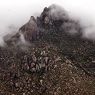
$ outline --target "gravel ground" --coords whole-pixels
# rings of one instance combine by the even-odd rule
[[[12,49],[1,48],[0,51],[1,51],[0,54],[0,95],[95,95],[95,79],[93,76],[89,76],[83,71],[79,68],[74,65],[76,63],[74,63],[69,59],[66,58],[66,56],[62,56],[59,52],[58,48],[52,45],[49,45],[45,43],[41,43],[43,44],[39,44],[29,47],[25,50],[12,48]]]

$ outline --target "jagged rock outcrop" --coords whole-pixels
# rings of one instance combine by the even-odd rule
[[[21,37],[23,36],[23,39],[26,41],[31,43],[31,42],[35,41],[39,38],[42,38],[44,35],[44,37],[47,36],[48,31],[50,33],[55,32],[53,33],[59,32],[60,34],[60,30],[66,32],[68,32],[72,34],[77,33],[79,33],[79,29],[80,29],[79,23],[78,23],[70,18],[65,10],[64,10],[58,6],[54,5],[51,6],[47,8],[46,6],[40,16],[36,18],[32,16],[31,16],[29,21],[20,28],[19,27],[19,31],[16,34],[12,36],[12,35],[8,37],[9,36],[5,36],[4,39],[7,44],[12,43],[12,44],[16,44],[20,42],[18,41],[21,41]]]
[[[6,44],[12,46],[10,45],[14,45],[18,44],[19,41],[20,43],[20,34],[18,33],[14,33],[16,34],[8,34],[5,36],[3,38]]]
[[[46,28],[46,26],[51,26],[52,27],[53,26],[57,27],[56,28],[61,26],[64,22],[68,21],[69,19],[68,15],[65,10],[64,10],[58,6],[54,5],[52,5],[47,8],[46,6],[38,19],[40,20],[42,27]],[[50,28],[51,27],[49,27],[49,28]]]
[[[37,38],[37,36],[39,32],[37,25],[36,19],[32,16],[31,16],[29,21],[21,27],[17,33],[13,34],[9,34],[5,36],[4,35],[4,40],[6,44],[7,42],[7,45],[20,45],[18,44],[23,43],[24,45],[25,41],[27,42],[31,42],[36,40]]]
[[[31,42],[37,39],[38,28],[37,25],[36,19],[32,16],[31,16],[29,21],[18,30],[24,35],[25,40]]]

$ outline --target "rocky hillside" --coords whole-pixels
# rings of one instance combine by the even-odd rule
[[[58,6],[52,5],[52,6],[44,8],[44,9],[40,16],[36,18],[32,16],[31,16],[29,21],[19,29],[17,33],[11,36],[7,35],[4,38],[6,45],[5,47],[0,47],[0,95],[94,95],[95,93],[95,56],[94,51],[95,43],[87,39],[82,38],[82,28],[78,21],[75,21],[68,16],[67,12]]]

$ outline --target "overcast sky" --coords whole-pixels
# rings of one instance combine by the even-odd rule
[[[71,15],[76,17],[82,19],[81,21],[85,23],[86,22],[91,22],[88,24],[92,24],[95,25],[95,0],[0,0],[0,36],[5,34],[5,33],[10,31],[11,30],[7,27],[12,26],[17,27],[17,29],[22,25],[28,21],[31,15],[35,15],[35,16],[39,15],[45,6],[48,6],[52,4],[56,4],[61,6],[71,14]]]
[[[93,18],[95,18],[95,0],[0,0],[0,23],[3,23],[7,25],[8,23],[12,24],[16,24],[18,22],[21,24],[29,19],[30,16],[35,14],[35,15],[41,12],[44,7],[47,6],[51,5],[52,4],[56,4],[60,5],[67,10],[73,13],[78,16],[78,15],[80,16],[81,14],[79,13],[81,13],[86,16],[85,14],[89,15],[86,17],[91,16],[91,20]]]

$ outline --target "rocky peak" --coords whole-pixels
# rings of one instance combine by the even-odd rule
[[[70,26],[74,24],[74,28],[73,26],[74,29],[76,25],[77,26],[75,23],[75,21],[73,21],[71,22],[69,17],[68,19],[68,16],[65,10],[60,7],[55,5],[52,5],[48,7],[45,7],[43,11],[40,16],[36,18],[33,16],[30,17],[29,21],[25,24],[19,29],[18,34],[20,35],[19,37],[15,37],[15,35],[10,38],[12,41],[14,37],[18,39],[19,38],[20,38],[22,34],[23,36],[25,40],[25,41],[32,42],[36,40],[38,38],[40,37],[38,36],[43,36],[39,34],[46,32],[44,31],[49,30],[47,31],[51,30],[56,31],[54,30],[60,31],[57,29],[62,29],[63,27],[63,30],[67,30],[70,31],[67,29],[71,29],[71,28]],[[71,24],[69,27],[70,22]]]
[[[20,28],[19,31],[23,32],[21,33],[28,31],[33,32],[34,28],[36,31],[37,26],[36,19],[32,16],[31,16],[29,21]]]
[[[36,20],[34,16],[31,16],[28,22],[21,27],[17,33],[13,34],[9,34],[4,37],[5,44],[6,43],[9,45],[15,45],[20,42],[22,42],[22,37],[25,37],[23,39],[25,44],[25,41],[32,42],[30,41],[36,40],[37,36],[36,38],[38,29],[37,27],[37,23]]]
[[[31,16],[29,22],[28,23],[34,24],[32,23],[36,22],[36,20],[34,16]]]

